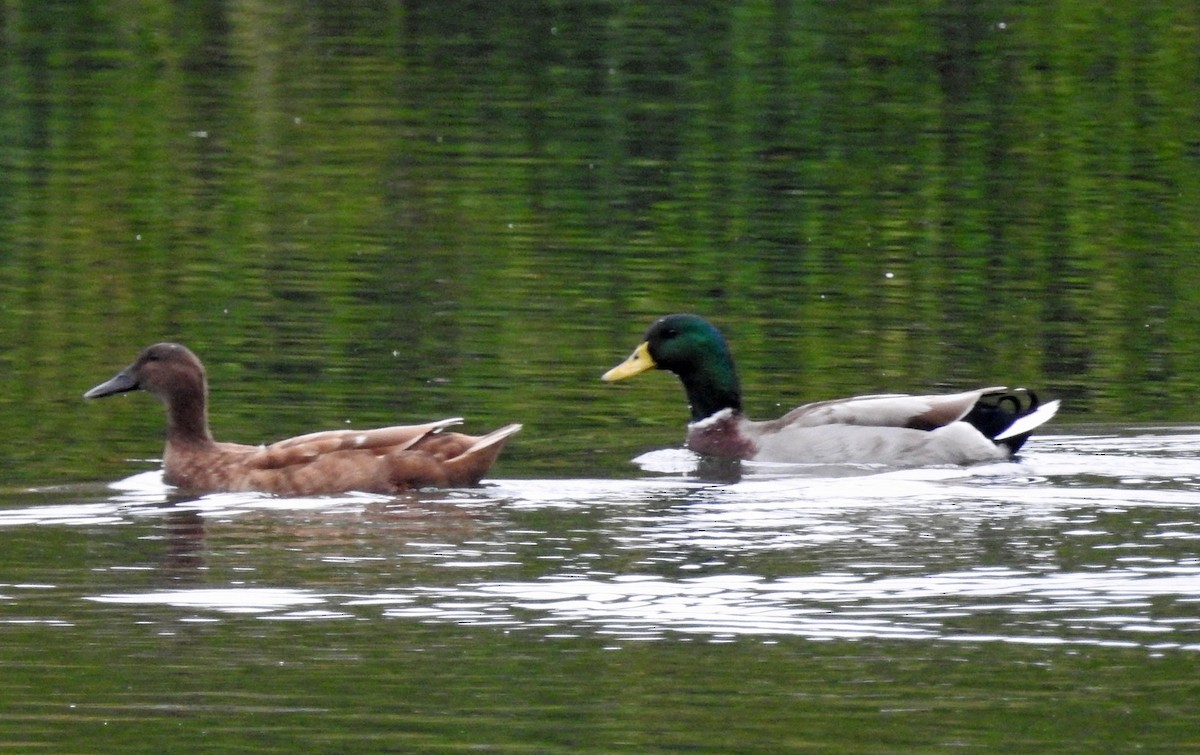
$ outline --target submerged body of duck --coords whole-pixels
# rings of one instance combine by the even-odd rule
[[[772,421],[752,421],[742,413],[740,385],[727,344],[718,330],[700,316],[669,315],[655,322],[630,357],[601,377],[606,382],[619,381],[656,367],[677,374],[686,391],[692,415],[687,432],[687,447],[698,453],[727,458],[788,463],[874,463],[903,466],[942,464],[964,464],[1012,458],[1034,429],[1055,415],[1059,401],[1041,404],[1030,390],[992,387],[952,394],[919,396],[902,394],[870,395],[805,404]]]
[[[168,424],[164,463],[164,481],[191,492],[257,491],[291,496],[341,493],[349,491],[392,493],[423,487],[456,487],[476,484],[491,468],[508,438],[522,428],[514,423],[480,437],[442,431],[462,421],[456,418],[410,426],[397,426],[365,430],[339,430],[311,433],[259,447],[213,440],[207,416],[207,382],[201,361],[183,345],[162,342],[144,349],[133,364],[83,395],[89,399],[140,389],[154,394],[165,404]]]

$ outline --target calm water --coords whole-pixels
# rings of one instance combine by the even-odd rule
[[[109,486],[72,486],[6,495],[0,519],[5,580],[0,590],[5,741],[26,749],[229,749],[602,751],[688,749],[719,751],[955,749],[1182,750],[1199,746],[1194,710],[1200,666],[1199,427],[1094,428],[1037,438],[1019,464],[907,471],[747,468],[736,482],[705,479],[685,451],[655,451],[617,478],[495,479],[475,490],[297,500],[251,495],[174,496],[151,470]]]
[[[998,3],[224,2],[115,4],[45,0],[8,3],[0,17],[0,595],[0,741],[18,751],[851,751],[946,750],[1174,752],[1199,748],[1200,440],[1195,407],[1200,390],[1200,19],[1195,2]],[[681,389],[665,374],[607,387],[597,377],[627,354],[652,318],[683,309],[711,316],[731,338],[752,415],[767,418],[804,401],[854,393],[1029,385],[1065,409],[1018,463],[959,470],[708,468],[678,450],[686,414]],[[483,487],[395,498],[176,497],[158,481],[162,410],[144,394],[85,404],[79,397],[153,341],[188,343],[208,364],[217,437],[255,443],[322,428],[365,427],[466,415],[468,431],[525,423]]]

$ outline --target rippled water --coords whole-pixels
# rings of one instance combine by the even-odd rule
[[[691,475],[691,453],[667,450],[637,459],[645,468],[688,470],[630,480],[493,480],[479,490],[427,493],[400,500],[363,495],[302,500],[230,493],[177,501],[156,472],[143,473],[104,490],[56,490],[79,501],[2,510],[0,525],[7,528],[81,527],[103,538],[105,529],[132,526],[148,530],[168,554],[194,555],[199,588],[109,591],[81,596],[90,601],[121,605],[157,605],[207,613],[247,613],[266,619],[392,618],[487,626],[562,637],[594,632],[616,641],[745,635],[824,639],[873,637],[933,641],[972,639],[1035,643],[1120,644],[1160,649],[1200,650],[1200,616],[1181,617],[1174,612],[1200,600],[1200,518],[1200,434],[1148,432],[1042,437],[1022,462],[962,469],[838,470],[747,464],[739,482],[708,482]],[[357,577],[333,590],[285,578],[290,560]],[[205,577],[215,559],[255,576],[216,584]],[[273,554],[266,581],[255,551],[284,545],[288,558]],[[396,585],[397,573],[416,567],[428,578]],[[54,583],[41,589],[70,594],[74,586]],[[219,546],[233,535],[242,546],[233,552]]]
[[[424,492],[397,498],[366,495],[297,499],[241,494],[180,498],[151,470],[112,485],[10,492],[0,516],[0,537],[13,570],[0,589],[0,625],[42,636],[49,659],[68,651],[70,673],[46,686],[25,687],[21,698],[29,720],[44,720],[62,695],[100,706],[116,721],[128,716],[124,662],[164,664],[135,672],[176,693],[178,678],[293,653],[304,682],[286,693],[289,711],[298,695],[328,714],[340,704],[321,689],[371,668],[369,687],[380,693],[380,668],[414,652],[439,669],[423,683],[468,696],[504,653],[530,661],[520,684],[555,700],[554,689],[573,680],[593,703],[638,680],[645,669],[606,666],[603,655],[654,646],[654,674],[682,673],[690,681],[656,702],[664,726],[690,711],[695,696],[744,683],[745,652],[796,673],[833,648],[843,648],[838,673],[857,679],[863,664],[903,667],[919,656],[941,658],[962,648],[1015,668],[1064,662],[1063,652],[1115,669],[1092,672],[1092,684],[1130,696],[1138,683],[1124,676],[1129,652],[1191,664],[1200,646],[1200,516],[1200,433],[1193,427],[1126,428],[1037,437],[1020,462],[970,468],[897,470],[750,465],[711,477],[688,452],[665,450],[639,457],[625,479],[491,479],[478,489]],[[1028,700],[1055,671],[997,679],[997,667],[944,680],[944,695],[961,696],[978,684],[1002,684],[1005,695]],[[223,688],[202,682],[203,697],[236,717],[254,712],[258,680]],[[563,653],[605,665],[604,681],[563,673]],[[473,731],[499,712],[490,696],[469,717]],[[835,707],[857,700],[879,716],[878,688],[864,699],[847,690]],[[715,661],[697,648],[733,643],[738,656]],[[325,722],[322,729],[363,745],[364,732]],[[113,674],[114,689],[78,682],[95,674]],[[772,719],[787,678],[770,682]],[[9,697],[29,682],[19,675],[1,683]],[[593,744],[608,742],[592,722],[580,724]],[[900,701],[916,693],[896,680],[889,689]],[[447,730],[437,741],[447,746],[468,741]],[[712,729],[694,732],[695,744],[714,743]],[[545,740],[527,734],[517,737],[526,746]]]

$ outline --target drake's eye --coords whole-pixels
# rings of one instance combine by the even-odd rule
[[[678,331],[674,328],[670,328],[665,330],[663,334],[665,338],[673,338],[678,335]]]

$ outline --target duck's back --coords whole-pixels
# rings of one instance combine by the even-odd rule
[[[481,438],[457,433],[429,432],[390,446],[372,443],[367,433],[387,433],[391,428],[356,433],[352,431],[334,431],[289,439],[266,447],[216,442],[205,448],[169,444],[164,458],[165,482],[184,489],[211,492],[257,491],[287,496],[331,494],[356,491],[390,494],[423,487],[454,487],[474,485],[487,473],[502,449],[507,438],[519,430],[521,425],[509,425]]]

